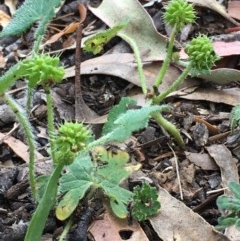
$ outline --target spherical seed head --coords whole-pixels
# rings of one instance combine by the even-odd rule
[[[64,76],[64,68],[59,66],[60,61],[58,57],[52,57],[48,55],[43,54],[41,55],[36,55],[31,59],[27,59],[23,61],[23,66],[21,67],[25,69],[24,74],[27,79],[28,79],[28,83],[29,87],[33,88],[38,84],[43,85],[49,83],[47,82],[53,83],[53,82],[57,83],[61,82]]]
[[[66,166],[67,165],[72,163],[77,153],[84,150],[91,138],[91,132],[89,128],[80,123],[65,122],[65,123],[60,126],[58,130],[58,134],[52,138],[54,138],[54,143],[56,150],[57,162],[64,162]]]
[[[172,0],[166,5],[165,9],[164,18],[167,23],[171,26],[177,25],[177,29],[178,31],[180,30],[186,25],[194,22],[196,17],[195,14],[195,12],[192,4],[187,3],[185,0]]]
[[[199,35],[198,37],[193,39],[186,47],[185,50],[189,57],[189,61],[194,70],[198,71],[196,72],[208,71],[213,67],[216,61],[220,59],[220,58],[215,52],[212,44],[209,38],[205,35]]]

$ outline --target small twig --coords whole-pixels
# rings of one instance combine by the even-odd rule
[[[18,123],[14,123],[14,125],[12,129],[7,133],[6,133],[4,137],[0,139],[0,142],[4,140],[6,138],[10,136],[13,132],[19,128],[20,124]]]
[[[218,193],[226,190],[230,188],[227,187],[223,187],[225,188],[221,188],[216,190],[207,191],[206,194],[208,195]]]
[[[75,119],[76,121],[81,120],[84,115],[84,114],[81,107],[82,101],[83,103],[81,84],[81,75],[80,77],[81,71],[81,47],[82,35],[82,31],[83,27],[82,24],[79,24],[79,26],[77,29],[76,33],[77,33],[76,39],[76,43],[75,62]]]
[[[174,159],[176,168],[176,172],[179,186],[180,197],[182,201],[183,199],[183,195],[181,183],[180,177],[178,164],[177,157],[174,151],[170,145],[168,145],[172,152],[174,156]]]
[[[80,18],[79,25],[76,32],[77,36],[76,37],[76,42],[75,63],[75,121],[82,121],[87,119],[93,115],[93,113],[90,109],[85,103],[82,96],[81,81],[81,76],[80,78],[81,70],[81,44],[82,38],[83,22],[85,21],[86,17],[87,11],[86,7],[82,4],[79,4],[78,9],[79,7],[79,12]]]

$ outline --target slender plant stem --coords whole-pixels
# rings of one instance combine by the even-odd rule
[[[4,95],[4,94],[15,82],[15,81],[21,77],[22,77],[22,62],[19,62],[13,66],[0,77],[0,95]]]
[[[26,107],[27,115],[29,116],[31,108],[32,103],[33,89],[33,88],[28,87],[27,90],[27,98]]]
[[[184,70],[182,73],[174,83],[166,90],[153,99],[153,103],[155,104],[159,104],[162,101],[171,93],[183,82],[191,70],[192,68],[191,64],[189,64]]]
[[[61,174],[61,172],[64,166],[64,163],[59,163],[55,168],[47,183],[44,194],[33,215],[29,224],[26,235],[24,241],[39,241],[40,239],[46,223],[47,218],[51,209],[55,202],[57,193],[58,183],[59,178]]]
[[[169,66],[172,59],[172,54],[173,50],[174,42],[177,32],[177,26],[175,23],[175,26],[174,26],[171,34],[169,40],[168,44],[167,53],[166,57],[159,72],[154,84],[154,86],[159,87],[162,82],[162,81]]]
[[[26,113],[24,113],[24,111],[17,103],[12,97],[7,94],[5,94],[4,97],[6,102],[10,107],[17,117],[20,123],[24,130],[28,141],[29,149],[29,181],[33,197],[34,197],[34,200],[36,200],[36,183],[34,171],[35,155],[35,143],[33,134],[31,129],[31,125],[27,117]]]
[[[124,34],[120,33],[118,35],[127,42],[129,43],[135,55],[135,56],[137,63],[139,77],[143,94],[146,95],[147,93],[147,89],[145,77],[143,70],[143,66],[141,58],[139,49],[136,43],[133,38],[130,37]]]
[[[93,147],[104,144],[105,143],[112,140],[112,136],[111,133],[106,133],[108,134],[104,135],[88,144],[87,148],[86,149],[87,151],[92,149]]]
[[[180,147],[184,149],[185,147],[184,141],[183,140],[178,129],[177,130],[176,126],[167,120],[159,113],[153,113],[152,116],[158,124],[160,126],[161,126],[169,133],[173,136]]]
[[[51,157],[53,161],[54,165],[56,163],[55,146],[53,139],[55,129],[54,128],[54,118],[53,101],[50,87],[45,87],[44,90],[45,88],[47,103],[47,122],[49,138],[51,153]]]
[[[67,222],[67,224],[65,226],[63,231],[60,236],[59,241],[65,241],[66,239],[65,238],[68,233],[70,229],[73,224],[73,220],[71,217]]]

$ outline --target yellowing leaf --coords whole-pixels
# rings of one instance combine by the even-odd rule
[[[126,163],[129,159],[129,154],[126,152],[115,147],[114,147],[111,149],[110,147],[108,151],[107,149],[102,146],[96,146],[98,147],[94,147],[92,151],[92,157],[95,162],[99,162],[106,163],[111,162],[113,159],[115,162]]]
[[[91,185],[93,183],[89,182],[86,182],[85,185],[78,186],[80,187],[78,188],[74,188],[67,192],[62,199],[58,205],[56,209],[56,217],[60,220],[62,221],[66,219],[70,216],[77,206],[79,202],[83,197],[85,194],[85,193]]]
[[[103,48],[104,44],[108,43],[112,38],[116,36],[119,31],[125,27],[128,23],[128,21],[124,21],[124,22],[109,29],[103,32],[99,33],[92,37],[91,37],[84,42],[85,46],[84,45],[84,50],[88,52],[93,52],[93,54],[97,54],[103,50]]]

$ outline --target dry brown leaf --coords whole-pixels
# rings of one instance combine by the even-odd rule
[[[80,3],[78,6],[78,7],[80,18],[79,22],[73,22],[71,23],[61,31],[58,33],[52,36],[49,40],[45,42],[45,45],[50,44],[55,42],[61,37],[64,35],[69,34],[75,32],[79,25],[80,24],[84,22],[86,18],[87,12],[87,11],[86,7],[82,4]]]
[[[124,53],[120,53],[118,54],[110,54],[91,59],[83,62],[81,66],[81,74],[100,74],[111,75],[119,77],[128,81],[138,86],[140,86],[139,76],[137,70],[137,66],[135,60],[134,54]],[[144,59],[144,72],[147,82],[147,86],[150,90],[154,83],[156,77],[161,66],[161,61],[155,61],[153,62],[149,59]],[[180,70],[173,66],[170,66],[168,69],[162,84],[160,85],[159,90],[160,92],[167,89],[177,78],[181,74]],[[186,79],[181,86],[181,88],[186,87],[197,85],[199,81],[192,79]],[[65,70],[65,78],[72,77],[75,75],[75,71],[74,66]]]
[[[237,160],[234,160],[231,153],[228,148],[224,145],[218,145],[216,144],[206,148],[209,154],[215,161],[220,168],[221,172],[222,184],[223,188],[228,186],[229,182],[234,181],[238,183],[239,183],[239,177],[238,173]],[[238,230],[237,230],[235,226],[234,226],[227,228],[225,231],[225,235],[229,237],[232,241],[239,241],[240,239],[240,234]],[[231,195],[231,192],[227,189],[223,192],[228,195]]]
[[[0,68],[5,68],[7,60],[8,59],[5,59],[3,55],[3,51],[0,51]]]
[[[6,6],[8,6],[9,9],[12,16],[14,14],[16,10],[16,6],[18,2],[18,0],[6,0],[4,1]]]
[[[79,24],[79,22],[74,22],[72,23],[71,23],[61,31],[58,33],[53,35],[50,39],[45,42],[45,45],[54,43],[55,42],[61,37],[64,35],[71,33],[72,33],[78,28]]]
[[[159,186],[159,194],[161,205],[161,209],[159,214],[153,217],[150,217],[149,220],[151,224],[155,231],[158,235],[163,241],[171,241],[175,240],[182,241],[214,241],[218,240],[225,241],[231,241],[226,236],[218,232],[199,215],[193,211],[180,201],[171,196],[166,190]]]
[[[109,213],[108,209],[106,209],[103,219],[96,220],[90,228],[89,231],[93,236],[95,241],[121,241],[125,240],[132,241],[149,241],[149,240],[139,224],[138,223],[134,221],[132,225],[129,225],[127,220],[118,219]],[[121,237],[120,234],[124,235],[124,233],[128,235],[127,239]]]
[[[240,1],[228,1],[228,14],[232,17],[236,19],[240,20]]]
[[[28,146],[24,144],[24,143],[17,139],[11,136],[6,136],[5,134],[1,133],[0,134],[0,140],[1,140],[11,148],[15,154],[21,158],[21,159],[27,163],[29,162],[29,150]],[[44,155],[43,157],[40,153],[36,152],[36,156],[38,161],[44,160]]]
[[[195,4],[196,5],[206,7],[218,13],[234,24],[238,26],[240,25],[240,23],[239,23],[232,18],[226,11],[224,7],[215,0],[187,0],[187,1]]]
[[[239,55],[240,53],[240,45],[238,41],[230,42],[229,42],[218,41],[213,43],[214,49],[217,54],[222,57],[227,56],[235,55]],[[239,14],[240,16],[240,13]]]
[[[233,158],[231,153],[228,148],[224,145],[220,144],[221,145],[216,144],[206,147],[206,148],[209,154],[215,161],[220,168],[221,172],[222,183],[223,187],[227,187],[229,183],[229,182],[233,181],[238,182],[239,178],[238,173],[238,169],[236,163]],[[229,191],[228,190],[225,192],[229,194]]]
[[[87,14],[87,9],[84,4],[80,3],[78,6],[79,13],[80,17],[79,24],[81,24],[85,21]]]
[[[0,24],[3,28],[4,27],[10,22],[11,18],[9,15],[4,12],[5,11],[0,10]]]
[[[89,10],[100,19],[110,27],[118,25],[127,20],[130,22],[126,27],[119,31],[119,34],[124,34],[129,37],[135,40],[136,44],[142,53],[147,53],[152,59],[156,58],[158,60],[161,55],[164,59],[166,55],[166,47],[167,41],[166,37],[160,34],[156,29],[152,19],[148,13],[143,7],[139,1],[135,0],[125,0],[117,1],[107,0],[103,0],[100,5],[96,8],[89,6]]]
[[[213,160],[208,154],[204,153],[197,153],[185,152],[186,157],[189,161],[193,163],[199,167],[204,170],[219,170],[219,168]]]
[[[204,88],[192,88],[188,89],[188,88],[175,91],[168,96],[177,96],[180,98],[194,100],[199,100],[210,101],[216,103],[223,103],[234,106],[240,102],[239,88],[219,89],[214,88],[207,84],[206,82],[206,87]]]

